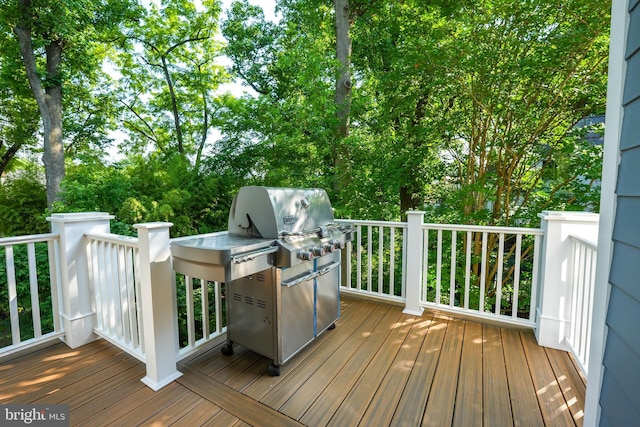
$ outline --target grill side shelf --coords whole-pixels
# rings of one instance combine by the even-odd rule
[[[201,238],[183,239],[171,243],[171,248],[174,270],[183,274],[211,281],[228,282],[271,268],[275,263],[275,256],[279,248],[272,239],[264,239],[244,238],[223,234],[215,236]]]

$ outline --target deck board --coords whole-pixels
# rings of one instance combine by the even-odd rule
[[[548,351],[546,352],[554,372],[558,380],[563,393],[564,397],[575,423],[579,427],[583,425],[585,393],[585,386],[581,374],[572,368],[575,366],[569,355],[565,353],[554,351]]]
[[[519,332],[514,330],[504,329],[502,335],[507,373],[509,384],[509,393],[511,401],[511,407],[513,414],[514,426],[525,426],[544,425],[538,402],[534,385],[529,370],[522,367],[527,367],[527,360],[525,356]]]
[[[469,322],[465,326],[461,359],[454,413],[453,425],[463,427],[482,426],[483,422],[483,360],[483,330],[481,324]]]
[[[91,386],[91,382],[101,382],[109,378],[113,373],[123,371],[138,364],[116,348],[111,346],[104,347],[108,343],[100,342],[94,346],[102,346],[104,350],[91,354],[80,364],[74,364],[71,371],[55,381],[49,381],[31,389],[23,388],[20,398],[20,402],[34,402],[45,398],[51,403],[65,403],[75,395]],[[72,365],[68,365],[64,367],[58,367],[59,372],[63,372]],[[100,371],[96,372],[95,366],[100,366]],[[13,403],[11,399],[4,403]]]
[[[487,426],[513,426],[513,420],[509,395],[509,390],[502,339],[500,329],[494,326],[484,325],[483,362],[483,423]]]
[[[446,335],[442,346],[441,353],[431,388],[422,422],[423,425],[436,427],[452,425],[454,407],[457,389],[463,338],[465,326],[465,322],[450,321],[447,326]]]
[[[144,404],[144,410],[140,410],[139,401],[134,396],[118,406],[118,411],[112,413],[112,419],[106,422],[103,417],[98,416],[98,419],[91,418],[87,420],[89,425],[94,426],[113,426],[117,427],[126,426],[136,426],[152,418],[155,419],[161,414],[165,414],[167,408],[176,402],[185,398],[191,393],[190,390],[176,383],[166,386],[166,390],[157,397],[154,392],[151,397]],[[140,392],[143,400],[148,395],[144,392]]]
[[[289,389],[299,387],[305,376],[310,376],[318,367],[320,353],[328,358],[333,352],[337,351],[346,338],[367,318],[373,305],[364,304],[344,314],[339,321],[335,330],[322,334],[313,345],[295,356],[281,368],[281,375],[277,377],[268,377],[265,373],[260,381],[256,381],[246,388],[242,392],[255,399],[264,403],[271,402],[282,404],[290,394]],[[327,345],[322,344],[329,338],[331,338]],[[315,350],[311,352],[307,350],[311,348]]]
[[[198,406],[206,400],[195,393],[187,393],[175,400],[156,413],[150,414],[146,412],[146,419],[138,423],[136,425],[149,427],[154,426],[164,426],[173,425],[184,419],[185,416],[190,413],[198,410]],[[207,412],[207,417],[205,420],[211,416]],[[199,424],[191,424],[192,426]]]
[[[201,400],[201,402],[193,408],[189,410],[186,414],[179,418],[173,424],[165,424],[179,427],[190,427],[202,425],[215,416],[219,412],[223,410],[218,406],[196,394]]]
[[[111,407],[117,408],[121,404],[123,400],[137,398],[135,393],[145,389],[149,390],[140,380],[144,375],[144,370],[140,369],[140,375],[130,378],[124,382],[116,384],[99,395],[78,405],[70,403],[70,417],[74,425],[79,425],[86,420],[92,417],[96,418],[108,416],[111,417]],[[140,400],[137,404],[144,405],[145,400]],[[45,399],[42,403],[46,403]],[[141,364],[140,368],[143,368]]]
[[[216,381],[210,381],[205,377],[199,374],[191,368],[185,366],[183,368],[185,375],[179,378],[176,382],[202,396],[215,402],[224,410],[245,421],[252,425],[300,426],[301,424],[290,418],[278,412],[223,384]]]
[[[428,331],[421,348],[417,356],[416,361],[407,381],[404,392],[399,401],[391,425],[398,426],[404,425],[409,426],[415,426],[420,425],[430,391],[442,347],[448,321],[447,319],[433,317],[430,322]]]
[[[384,378],[378,387],[376,393],[370,401],[366,412],[360,421],[360,424],[365,426],[378,425],[389,425],[394,415],[397,405],[404,391],[406,384],[417,359],[418,354],[428,330],[428,328],[432,321],[432,317],[427,315],[417,319],[412,325],[408,335],[402,344],[392,364],[385,374]]]
[[[390,367],[413,324],[415,320],[415,316],[405,315],[403,314],[397,322],[389,326],[389,334],[384,342],[377,351],[374,357],[368,365],[361,376],[345,398],[340,406],[333,415],[328,424],[337,426],[354,425],[358,424],[369,405],[369,403],[377,391],[377,386],[382,380],[386,372]]]
[[[340,347],[340,351],[334,351],[326,360],[323,364],[322,369],[318,369],[314,372],[308,378],[288,399],[285,403],[278,407],[280,411],[295,419],[299,419],[313,403],[322,392],[338,374],[342,368],[359,350],[368,337],[368,332],[374,329],[380,322],[386,313],[382,310],[376,310],[374,314],[366,318],[359,326],[343,343]],[[297,397],[304,396],[303,399]]]
[[[371,330],[375,326],[376,315],[362,316],[357,321],[353,320],[331,331],[327,331],[320,337],[324,341],[324,345],[320,342],[315,351],[311,352],[306,352],[298,357],[303,358],[293,371],[288,369],[286,381],[281,381],[270,389],[268,393],[264,394],[259,400],[263,403],[271,407],[278,408],[282,405],[317,372],[319,372],[323,364],[329,359],[343,353],[343,348],[348,352],[350,351],[349,346],[351,336],[359,331],[363,333]],[[327,369],[333,368],[328,364]]]
[[[238,425],[242,421],[233,415],[225,411],[219,411],[216,415],[212,417],[203,424],[203,427],[229,427]]]
[[[541,410],[546,426],[565,426],[571,424],[573,421],[564,397],[560,389],[559,382],[554,373],[544,348],[539,346],[530,340],[523,340],[525,352]]]
[[[43,391],[43,387],[55,381],[60,382],[68,381],[66,373],[70,373],[70,365],[74,371],[90,368],[106,359],[115,357],[120,350],[101,342],[89,346],[86,351],[74,350],[64,347],[55,347],[61,349],[60,353],[50,355],[45,352],[38,352],[37,361],[28,366],[20,366],[21,362],[15,363],[10,372],[5,372],[0,383],[0,403],[9,402],[16,392],[28,399]]]
[[[235,345],[233,356],[222,356],[218,345],[178,365],[184,376],[155,393],[139,380],[145,376],[145,365],[102,339],[73,350],[61,343],[0,364],[0,402],[22,403],[69,404],[72,425],[213,426],[288,425],[297,426],[354,425],[521,426],[581,426],[584,409],[585,383],[568,353],[537,346],[532,331],[497,327],[426,312],[421,316],[404,314],[401,307],[343,297],[341,317],[332,331],[328,331],[282,366],[280,377],[267,376],[266,367],[273,361]]]

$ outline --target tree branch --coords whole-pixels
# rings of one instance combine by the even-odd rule
[[[135,130],[142,134],[146,138],[157,144],[157,138],[153,129],[144,118],[140,116],[138,112],[131,106],[122,100],[119,100],[122,104],[142,122],[144,126],[148,129],[149,133],[148,133],[141,129],[137,126],[135,126],[130,122],[129,122]]]

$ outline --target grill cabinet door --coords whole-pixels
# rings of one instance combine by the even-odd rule
[[[340,305],[339,298],[340,276],[340,252],[338,251],[319,259],[323,262],[318,262],[317,269],[318,275],[316,281],[316,335],[318,335],[335,322],[339,317],[339,311]]]
[[[269,358],[276,358],[276,352],[274,343],[276,319],[275,317],[274,284],[273,270],[266,270],[256,274],[241,278],[228,283],[228,309],[227,313],[228,319],[228,338],[233,341]]]
[[[284,363],[301,349],[314,339],[314,280],[316,273],[312,271],[306,272],[287,280],[283,280],[281,288],[281,325],[280,329],[281,357],[280,363]]]

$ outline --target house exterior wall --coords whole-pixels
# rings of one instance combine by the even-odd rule
[[[637,368],[640,364],[640,272],[638,268],[640,261],[640,38],[640,0],[629,0],[628,5],[628,27],[624,52],[626,63],[622,101],[623,115],[619,143],[619,160],[617,181],[615,193],[615,217],[612,236],[613,246],[609,277],[610,290],[606,321],[607,325],[599,403],[600,407],[599,426],[636,425],[640,417],[640,372]]]

